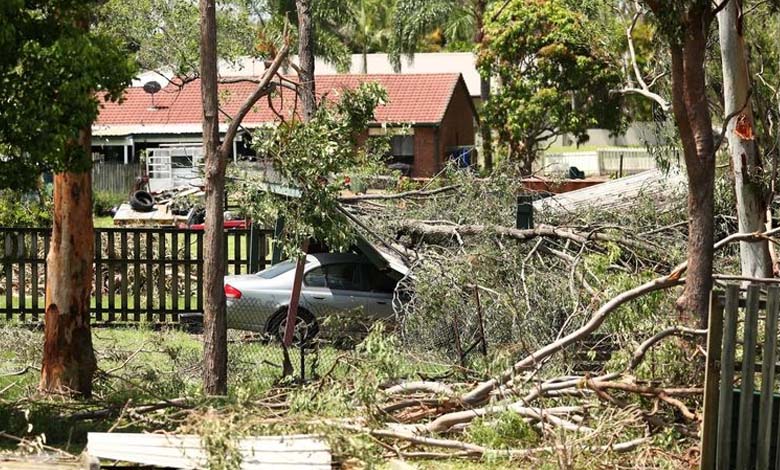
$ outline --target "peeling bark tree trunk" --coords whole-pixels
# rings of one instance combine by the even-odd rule
[[[93,377],[96,367],[91,335],[89,309],[93,275],[94,239],[92,216],[92,189],[91,172],[75,173],[65,172],[54,176],[54,208],[51,244],[47,260],[47,277],[44,348],[40,389],[45,392],[58,393],[76,392],[86,397],[91,395]],[[89,154],[91,143],[90,128],[81,130],[78,143],[85,153]]]
[[[217,42],[215,0],[200,0],[200,54],[201,89],[203,105],[203,145],[205,160],[205,178],[206,208],[204,262],[204,369],[203,373],[204,389],[205,394],[225,394],[227,390],[227,340],[226,311],[223,282],[225,273],[224,258],[224,243],[223,219],[225,183],[226,154],[219,151],[219,138],[217,64],[216,46]]]
[[[683,320],[691,321],[696,317],[702,326],[706,326],[708,315],[709,295],[712,285],[713,248],[714,236],[714,182],[715,164],[713,130],[706,95],[705,68],[706,41],[709,22],[705,20],[710,13],[691,10],[684,21],[680,41],[671,45],[673,110],[679,131],[687,170],[689,187],[688,206],[689,223],[688,260],[689,265],[684,295],[677,301]]]
[[[311,10],[311,0],[296,0],[296,6],[298,18],[298,50],[300,71],[299,74],[299,79],[301,83],[300,94],[303,110],[303,117],[304,121],[310,120],[314,112],[316,106],[315,95],[315,80],[314,75],[315,71],[314,50],[314,43]]]
[[[744,42],[740,0],[730,0],[723,10],[718,13],[720,47],[722,61],[725,116],[731,116],[739,112],[728,124],[727,135],[734,176],[739,231],[743,233],[753,233],[763,231],[766,225],[766,206],[762,181],[762,167],[753,133],[754,123],[752,108],[749,98],[750,83]],[[768,240],[761,243],[740,243],[741,272],[744,277],[770,277],[772,273],[772,263],[769,251]]]

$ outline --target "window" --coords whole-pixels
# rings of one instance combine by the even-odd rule
[[[304,282],[308,287],[326,288],[326,276],[325,267],[319,267],[314,269],[313,269],[306,274],[304,278]]]
[[[172,168],[193,168],[193,155],[171,155],[171,162]]]
[[[367,286],[367,290],[371,292],[392,293],[395,289],[397,282],[386,274],[378,269],[374,265],[366,264],[363,267],[363,278],[365,279]]]
[[[290,271],[296,266],[296,263],[289,261],[284,261],[286,262],[279,263],[258,273],[256,275],[265,279],[272,279],[280,275]]]
[[[305,284],[309,287],[318,287],[322,288],[326,287],[335,290],[361,290],[361,282],[359,265],[345,263],[321,266],[312,270],[307,273],[304,279]]]
[[[393,157],[414,157],[414,135],[397,135],[392,137],[390,141],[391,149],[391,153]]]

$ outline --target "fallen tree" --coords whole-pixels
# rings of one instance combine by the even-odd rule
[[[611,299],[594,312],[589,321],[573,332],[529,354],[496,377],[483,382],[459,397],[452,406],[467,407],[482,404],[489,400],[493,391],[516,378],[517,374],[534,368],[547,358],[574,343],[581,340],[598,329],[609,315],[621,306],[630,301],[652,292],[682,285],[685,279],[681,276],[687,268],[687,262],[683,262],[668,275],[657,278],[630,289]],[[643,356],[647,348],[664,337],[677,333],[702,334],[702,330],[696,330],[680,327],[674,327],[654,336],[642,345],[632,360],[629,368],[634,369]],[[734,242],[757,242],[765,240],[780,232],[780,227],[763,233],[731,235],[715,244],[713,249],[718,250]],[[450,419],[461,420],[460,412],[453,411],[436,419],[446,422]],[[472,412],[472,418],[478,415]],[[434,431],[441,428],[434,427]]]
[[[423,221],[407,220],[400,223],[398,229],[398,235],[409,234],[418,242],[423,241],[435,243],[453,239],[459,237],[477,235],[487,233],[493,233],[499,237],[508,238],[520,241],[527,241],[542,237],[560,239],[585,244],[591,241],[614,243],[627,247],[648,252],[654,254],[662,254],[662,248],[646,242],[625,236],[618,236],[602,232],[597,229],[586,232],[573,229],[542,225],[529,229],[522,229],[493,225],[460,225],[452,223],[436,223]]]

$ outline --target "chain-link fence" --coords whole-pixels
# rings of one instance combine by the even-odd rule
[[[279,383],[308,382],[328,374],[342,358],[365,338],[376,321],[384,321],[394,326],[392,313],[380,319],[367,300],[353,302],[352,306],[302,297],[292,345],[285,349],[280,339],[285,331],[287,310],[284,306],[290,293],[279,293],[286,299],[277,306],[270,301],[244,295],[240,302],[231,299],[227,312],[228,324],[228,377],[230,390],[246,389],[251,394],[263,393]],[[177,397],[193,393],[201,388],[203,372],[203,344],[202,325],[165,325],[141,322],[132,324],[103,325],[92,329],[92,337],[98,368],[95,378],[95,393],[108,393],[118,387],[140,388],[161,397]],[[0,327],[0,398],[6,399],[34,394],[38,383],[42,358],[43,330],[40,325],[9,322]]]
[[[395,295],[394,304],[399,333],[404,344],[411,349],[435,355],[439,361],[464,366],[476,356],[485,357],[497,345],[509,340],[512,332],[512,321],[506,319],[493,295],[474,285],[450,286],[442,282],[436,284],[428,283],[423,285],[410,278],[405,278],[399,285]],[[435,305],[431,303],[431,299],[436,299]]]
[[[331,370],[340,355],[356,346],[368,333],[375,322],[382,321],[387,323],[390,330],[395,319],[392,314],[378,315],[368,299],[340,299],[330,294],[324,299],[316,299],[305,294],[302,296],[290,346],[285,348],[282,343],[287,324],[288,308],[281,302],[277,305],[271,295],[252,297],[245,294],[239,299],[233,299],[228,302],[227,316],[228,320],[229,367],[231,374],[238,379],[247,374],[261,374],[272,380],[278,380],[286,376],[304,382],[315,378]],[[284,293],[279,295],[286,297],[290,294]]]

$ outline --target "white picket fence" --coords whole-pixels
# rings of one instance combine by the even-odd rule
[[[656,168],[656,161],[645,149],[623,148],[607,148],[594,151],[544,154],[538,169],[548,175],[567,175],[570,167],[575,167],[585,173],[586,177],[594,176],[631,175]]]

